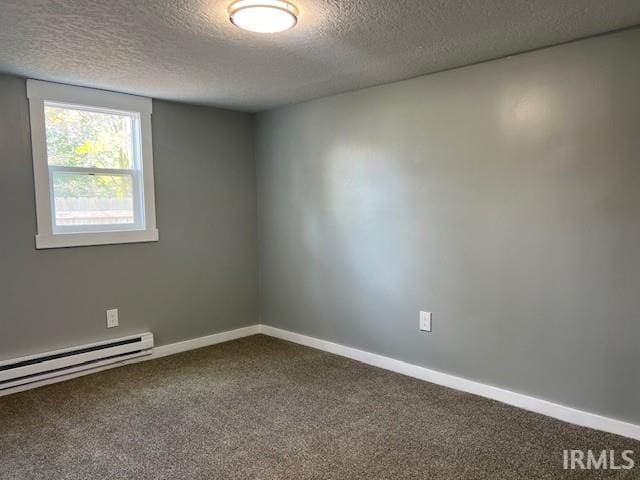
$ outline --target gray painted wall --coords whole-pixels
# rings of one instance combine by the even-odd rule
[[[261,313],[263,323],[342,343],[460,376],[624,420],[640,423],[640,130],[640,30],[632,30],[406,81],[326,98],[259,115],[257,126],[259,233],[261,272]],[[434,311],[433,333],[418,332],[418,310]]]
[[[202,107],[154,101],[152,117],[157,218],[161,241],[154,243],[87,247],[36,251],[34,247],[36,228],[27,103],[24,79],[5,76],[0,77],[0,359],[144,331],[153,331],[159,345],[257,323],[257,270],[255,168],[253,153],[253,120],[250,115]],[[105,329],[105,309],[119,307],[120,327]]]

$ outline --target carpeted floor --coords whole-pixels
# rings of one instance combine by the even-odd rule
[[[574,473],[562,471],[562,449],[626,449],[640,452],[640,442],[574,426],[485,399],[388,372],[333,355],[259,335],[219,345],[112,370],[0,398],[0,479],[153,479],[336,479],[383,479],[480,480],[590,478],[640,479],[640,470]]]

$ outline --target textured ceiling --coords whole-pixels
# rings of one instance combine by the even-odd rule
[[[300,10],[299,23],[292,31],[271,35],[248,33],[231,25],[225,12],[230,0],[0,0],[0,71],[29,77],[121,91],[165,99],[220,106],[240,110],[257,111],[340,92],[412,77],[588,36],[640,23],[640,0],[293,0]]]

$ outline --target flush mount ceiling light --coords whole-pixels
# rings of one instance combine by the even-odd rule
[[[238,0],[229,6],[230,21],[235,25],[243,29],[260,33],[274,33],[284,31],[289,29],[296,25],[297,21],[298,9],[292,4],[283,0]]]

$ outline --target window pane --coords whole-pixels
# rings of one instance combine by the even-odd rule
[[[91,167],[118,169],[133,169],[133,116],[108,113],[87,111],[45,104],[46,137],[48,161],[49,165]]]
[[[53,172],[53,183],[55,207],[55,226],[134,224],[133,196],[133,180],[131,175],[94,175],[59,172]]]

